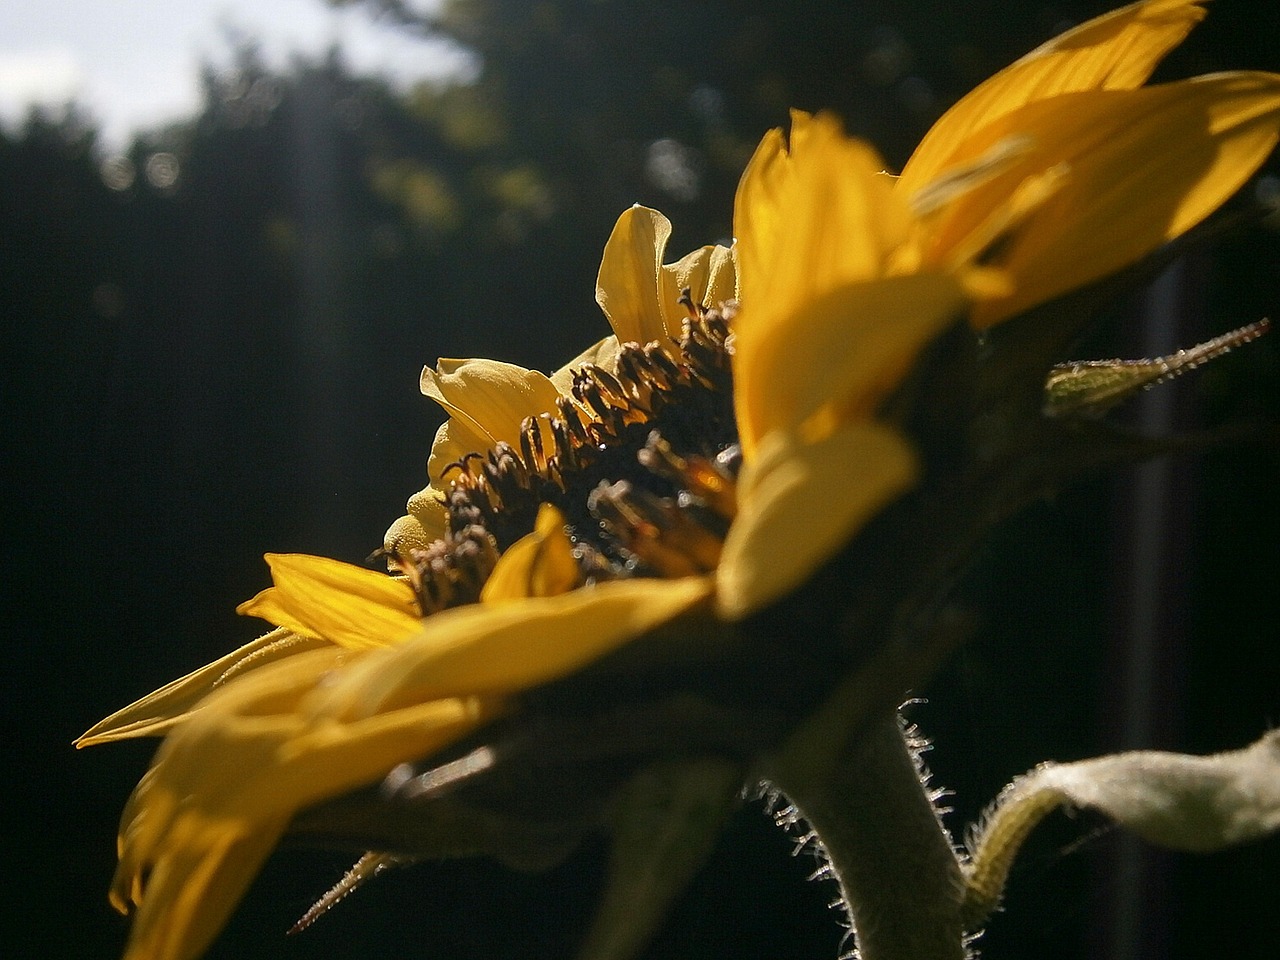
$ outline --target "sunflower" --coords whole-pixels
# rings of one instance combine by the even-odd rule
[[[686,289],[692,301],[705,308],[736,297],[736,274],[733,254],[723,246],[709,244],[672,264],[662,263],[673,226],[661,213],[637,205],[620,217],[606,245],[595,296],[614,332],[549,376],[516,365],[483,359],[440,359],[435,369],[424,368],[421,380],[422,393],[439,403],[449,417],[436,434],[428,462],[428,474],[433,484],[409,499],[407,515],[387,533],[386,546],[392,555],[410,546],[424,547],[444,534],[446,516],[441,489],[448,468],[472,455],[489,452],[500,443],[516,445],[532,436],[540,443],[550,443],[549,420],[572,395],[574,372],[588,366],[612,374],[616,373],[621,343],[658,344],[665,350],[674,346],[686,315],[678,301]],[[530,416],[540,426],[536,437],[523,429]]]
[[[127,957],[183,960],[205,950],[266,857],[286,830],[410,856],[485,853],[525,864],[551,861],[591,829],[630,835],[616,815],[639,790],[646,803],[685,787],[723,811],[766,755],[782,755],[769,774],[807,790],[814,742],[836,742],[892,709],[954,640],[937,602],[989,524],[1080,468],[1142,452],[1064,428],[1041,415],[1043,381],[1064,342],[1084,325],[1083,293],[1150,256],[1221,206],[1268,156],[1280,131],[1280,76],[1239,72],[1144,88],[1151,71],[1205,13],[1200,2],[1151,0],[1126,7],[1060,36],[983,84],[941,117],[897,178],[832,116],[793,113],[790,134],[767,133],[745,171],[735,199],[733,250],[711,245],[664,265],[670,222],[642,206],[623,213],[604,250],[596,298],[615,332],[550,376],[491,360],[445,360],[422,374],[422,390],[448,413],[432,447],[429,481],[385,538],[392,576],[313,556],[268,556],[275,584],[240,609],[277,625],[276,631],[105,719],[80,744],[166,732],[167,738],[124,813],[113,903],[138,912]],[[547,798],[568,795],[574,808],[547,813]],[[818,717],[823,736],[803,738]]]

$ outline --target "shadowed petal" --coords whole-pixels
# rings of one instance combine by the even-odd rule
[[[798,444],[779,432],[766,437],[757,461],[747,463],[740,478],[739,497],[744,506],[727,536],[717,576],[717,610],[730,620],[742,619],[800,586],[816,570],[848,542],[865,522],[913,485],[918,471],[915,454],[905,439],[891,428],[872,422],[855,423],[815,444]]]
[[[465,421],[458,419],[448,419],[438,428],[432,443],[427,464],[428,476],[432,484],[444,487],[448,479],[445,475],[449,467],[462,461],[468,454],[481,453],[492,448],[494,442],[489,434],[479,432]]]
[[[565,532],[565,518],[553,505],[543,504],[539,510],[534,531],[516,542],[502,554],[481,593],[481,603],[532,597],[556,596],[576,587],[580,580],[579,569],[568,537]]]
[[[354,718],[402,706],[460,694],[501,695],[547,682],[577,669],[679,615],[710,596],[711,580],[692,576],[686,579],[613,581],[577,589],[559,596],[450,608],[425,620],[418,635],[386,655],[356,664],[336,681],[325,703],[325,715]]]

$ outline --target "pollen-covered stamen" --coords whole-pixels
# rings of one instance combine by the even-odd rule
[[[561,398],[558,404],[559,418],[553,421],[553,428],[558,426],[566,433],[562,440],[557,433],[557,443],[564,446],[557,446],[557,455],[573,452],[591,443],[583,420],[581,411],[569,398]]]
[[[575,375],[573,387],[574,398],[584,404],[593,417],[601,423],[607,423],[615,419],[619,410],[623,409],[620,404],[609,402],[606,389],[600,385],[598,378],[589,376],[586,368]]]
[[[683,287],[677,300],[677,303],[685,308],[690,319],[698,319],[705,311],[703,307],[699,304],[695,304],[692,298],[692,288],[688,286]]]
[[[723,519],[730,521],[736,516],[737,508],[736,482],[727,469],[716,461],[696,454],[688,457],[680,457],[658,432],[654,431],[649,436],[644,447],[637,454],[640,463],[649,470],[674,482]]]
[[[524,456],[509,444],[500,441],[487,456],[469,460],[471,471],[454,475],[447,502],[451,528],[480,523],[493,537],[501,551],[532,530],[538,507],[543,502],[559,503],[562,488],[555,478],[558,470],[554,455],[540,457],[545,464],[544,470],[532,469]],[[530,447],[530,458],[537,464],[535,440],[522,438],[522,445]]]
[[[741,444],[735,443],[725,447],[713,459],[715,469],[723,475],[732,478],[735,483],[743,467],[744,457]]]
[[[551,503],[563,513],[585,580],[596,580],[636,574],[679,576],[713,569],[735,508],[733,457],[725,458],[725,451],[736,449],[728,323],[721,312],[687,304],[690,315],[678,343],[622,344],[610,369],[590,364],[574,371],[569,396],[561,397],[552,411],[525,420],[517,446],[499,442],[488,454],[471,454],[448,469],[450,529],[456,533],[481,523],[501,552],[531,531],[540,504]],[[603,484],[615,491],[609,496],[588,498]]]
[[[491,466],[480,454],[470,454],[461,461],[450,466],[445,473],[445,477],[450,483],[447,505],[449,514],[449,530],[456,535],[468,526],[475,524],[483,525],[488,518],[501,510],[503,503],[500,493],[500,471],[486,469]],[[467,491],[466,497],[456,496],[457,491]],[[480,482],[482,478],[489,479],[489,473],[493,474],[490,482]]]
[[[643,349],[629,344],[619,352],[618,361],[619,381],[626,391],[632,407],[651,413],[655,402],[655,394],[660,388],[648,378],[646,368],[647,361]]]
[[[615,408],[626,411],[632,420],[646,417],[650,411],[639,406],[635,400],[637,393],[636,389],[628,390],[619,379],[604,368],[594,366],[590,368],[590,376],[609,404]],[[627,376],[628,383],[634,388],[636,378]],[[623,353],[629,353],[624,347]]]
[[[722,311],[704,311],[695,319],[688,320],[684,323],[681,343],[682,351],[689,360],[691,370],[705,379],[708,384],[718,388],[723,385],[721,379],[708,377],[713,371],[721,374],[728,373],[731,334],[728,324],[736,311],[736,303],[725,304]]]
[[[612,484],[602,483],[588,497],[588,509],[620,543],[623,549],[633,554],[641,564],[665,577],[677,577],[709,572],[717,566],[722,546],[721,538],[698,523],[683,509],[669,499],[658,497],[623,480]]]
[[[535,422],[531,422],[532,418],[526,421],[521,432],[520,440],[522,457],[525,464],[535,471],[546,473],[548,466],[543,445],[543,426],[550,422],[550,417],[544,414]]]
[[[451,503],[451,529],[440,539],[423,548],[411,548],[392,558],[389,564],[405,578],[413,589],[422,613],[426,616],[447,608],[478,601],[481,589],[491,573],[498,559],[497,545],[482,521],[484,510],[474,502]]]

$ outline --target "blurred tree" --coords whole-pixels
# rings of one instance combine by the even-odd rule
[[[1002,0],[974,0],[961,4],[922,0],[755,2],[748,0],[655,0],[641,5],[620,0],[439,0],[328,0],[336,6],[360,5],[423,35],[440,34],[466,46],[480,57],[480,75],[466,91],[446,90],[432,113],[454,126],[479,124],[488,134],[485,148],[534,165],[550,187],[561,231],[604,220],[634,201],[659,206],[676,222],[678,247],[729,234],[729,201],[745,160],[765,129],[784,123],[789,108],[832,109],[844,118],[850,130],[878,145],[891,166],[899,168],[932,121],[963,92],[1062,28],[1114,6],[1097,0],[1062,0],[1015,9]],[[1211,16],[1194,45],[1174,56],[1172,72],[1268,66],[1275,54],[1263,39],[1269,26],[1280,27],[1280,14],[1251,4],[1248,16]]]

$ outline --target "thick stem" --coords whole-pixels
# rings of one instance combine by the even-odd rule
[[[965,885],[952,844],[937,815],[896,715],[875,720],[854,735],[829,716],[808,723],[768,772],[773,783],[793,802],[817,833],[826,850],[852,920],[859,953],[863,960],[962,960],[966,956],[961,910]]]

